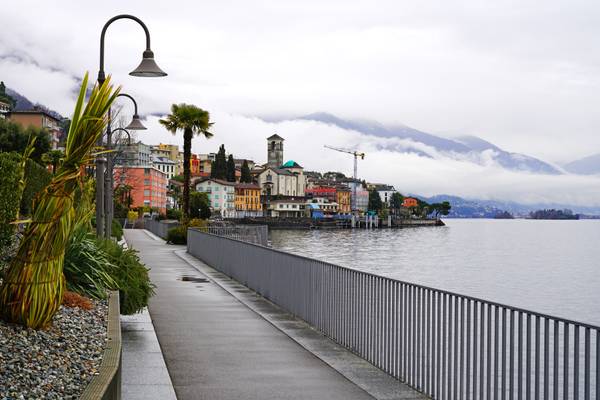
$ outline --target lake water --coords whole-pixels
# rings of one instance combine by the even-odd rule
[[[405,281],[451,291],[575,320],[600,325],[600,220],[564,221],[457,219],[447,219],[444,227],[411,228],[407,229],[351,230],[271,231],[270,236],[274,248]]]

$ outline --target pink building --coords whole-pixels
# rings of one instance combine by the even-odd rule
[[[166,191],[168,180],[167,174],[153,167],[145,166],[126,166],[128,167],[115,166],[114,175],[115,189],[121,185],[128,185],[132,187],[131,191],[132,207],[136,207],[145,206],[158,209],[160,213],[166,213]]]

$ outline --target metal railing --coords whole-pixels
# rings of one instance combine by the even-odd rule
[[[265,225],[236,225],[232,226],[210,226],[206,228],[195,228],[214,235],[226,237],[263,246],[268,246],[268,227]]]
[[[162,220],[160,221],[148,218],[144,218],[144,228],[163,239],[167,238],[168,231],[173,228],[177,227],[181,224],[177,221],[173,220]]]
[[[329,337],[399,380],[436,399],[586,399],[600,399],[600,331],[598,327],[458,294],[379,276],[312,259],[201,232],[190,230],[188,234],[188,252],[211,266],[245,285],[284,309],[309,323]]]

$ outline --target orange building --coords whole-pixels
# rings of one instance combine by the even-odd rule
[[[419,206],[418,205],[418,201],[414,198],[413,198],[408,197],[403,200],[402,206],[406,208],[415,207]]]
[[[45,129],[47,130],[50,136],[51,145],[54,150],[58,147],[59,139],[61,133],[61,129],[59,125],[59,120],[43,110],[31,110],[29,111],[11,111],[8,118],[13,122],[17,123],[25,127],[32,126]]]
[[[338,204],[338,213],[343,214],[347,214],[351,213],[351,193],[349,189],[338,188],[336,192],[336,201]]]
[[[236,214],[237,218],[262,216],[261,191],[260,185],[255,184],[239,183],[235,185],[235,206]]]
[[[114,174],[115,188],[121,185],[128,185],[132,187],[131,193],[132,207],[136,207],[145,206],[158,209],[159,213],[166,213],[166,195],[168,179],[167,175],[163,172],[153,167],[143,166],[129,166],[127,167],[115,167]]]

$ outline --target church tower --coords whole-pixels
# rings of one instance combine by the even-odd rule
[[[268,146],[268,166],[272,168],[280,168],[283,163],[283,143],[284,139],[278,135],[275,134],[267,138]]]

